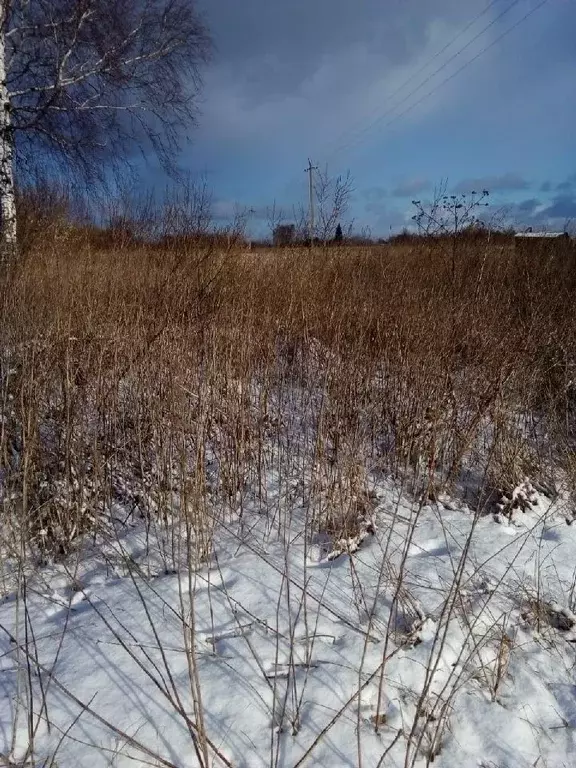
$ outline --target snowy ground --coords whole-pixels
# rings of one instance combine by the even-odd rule
[[[28,573],[17,591],[8,577],[0,610],[0,753],[7,764],[91,768],[107,766],[198,766],[193,737],[204,722],[210,765],[258,766],[423,766],[430,763],[451,768],[557,768],[576,765],[576,694],[573,602],[576,567],[576,530],[543,495],[526,512],[516,511],[512,524],[489,516],[475,519],[471,510],[448,500],[420,508],[384,483],[376,487],[375,534],[366,538],[358,551],[329,560],[321,541],[308,544],[301,513],[279,528],[255,511],[217,528],[211,563],[193,573],[166,561],[166,548],[182,562],[182,537],[161,541],[140,523],[121,528],[105,542],[87,541],[72,560]]]

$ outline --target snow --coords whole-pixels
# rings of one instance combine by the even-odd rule
[[[432,762],[445,768],[560,768],[576,764],[576,710],[574,589],[576,569],[576,531],[555,503],[525,484],[514,491],[526,504],[507,515],[478,517],[455,498],[421,506],[382,479],[375,487],[374,533],[334,558],[328,542],[307,542],[305,509],[294,507],[275,527],[256,507],[217,524],[210,561],[194,570],[182,566],[183,532],[160,526],[153,536],[143,520],[121,525],[98,538],[84,540],[72,559],[27,571],[17,591],[5,562],[5,595],[0,607],[0,753],[14,765],[76,767],[172,765],[181,768],[200,764],[191,736],[202,719],[207,733],[210,765],[259,766],[425,766]],[[174,542],[172,563],[165,562],[169,542]],[[33,761],[28,753],[33,729]]]

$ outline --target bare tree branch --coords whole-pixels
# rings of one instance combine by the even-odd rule
[[[0,144],[12,148],[16,169],[47,162],[92,179],[105,178],[108,167],[124,163],[138,150],[154,152],[165,169],[174,170],[177,150],[196,119],[197,96],[201,85],[201,71],[210,54],[210,38],[192,0],[0,0],[0,56],[3,62],[2,83],[3,118],[0,124]],[[11,152],[5,151],[2,156],[6,163]],[[0,180],[0,195],[5,181]]]
[[[348,211],[351,195],[353,191],[353,181],[349,171],[345,176],[330,177],[327,165],[324,169],[318,170],[314,182],[314,190],[316,201],[317,223],[315,236],[325,243],[333,238],[338,224]]]

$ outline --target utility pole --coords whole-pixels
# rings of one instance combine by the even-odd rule
[[[309,174],[309,231],[310,245],[313,245],[315,227],[314,204],[313,172],[319,168],[316,166],[312,166],[311,160],[308,158],[308,166],[304,172]]]

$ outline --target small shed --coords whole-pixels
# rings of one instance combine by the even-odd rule
[[[522,252],[558,252],[567,251],[571,245],[571,240],[570,235],[566,232],[534,232],[530,229],[524,232],[515,234],[515,247]]]

